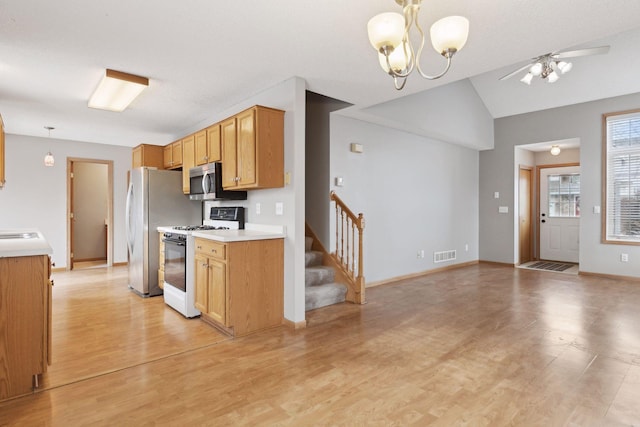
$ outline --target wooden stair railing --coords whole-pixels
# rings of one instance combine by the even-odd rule
[[[363,232],[365,224],[364,218],[362,213],[355,215],[337,195],[334,191],[330,191],[330,200],[335,202],[336,212],[336,222],[335,226],[336,238],[335,252],[330,253],[331,257],[340,268],[347,282],[348,289],[347,296],[347,300],[356,303],[361,304],[365,304],[365,280],[363,274]]]

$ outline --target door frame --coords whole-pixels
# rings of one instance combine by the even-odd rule
[[[113,264],[113,168],[114,162],[111,160],[107,160],[67,157],[67,210],[66,214],[67,222],[67,265],[66,270],[73,270],[73,259],[71,255],[73,248],[73,222],[71,216],[73,209],[73,181],[72,183],[73,164],[79,162],[86,163],[107,164],[107,185],[108,189],[107,202],[107,217],[106,221],[107,229],[107,266],[111,267]]]
[[[536,238],[535,259],[538,260],[540,259],[540,230],[539,221],[541,212],[540,205],[540,193],[541,171],[542,169],[567,167],[580,166],[580,162],[568,162],[570,163],[548,164],[540,165],[536,166],[536,223]]]
[[[518,172],[518,209],[517,214],[519,223],[520,219],[520,201],[523,196],[520,192],[520,177],[523,170],[530,171],[529,193],[525,196],[529,198],[529,216],[530,220],[529,229],[529,252],[532,260],[537,259],[534,250],[534,239],[535,239],[533,230],[534,216],[533,196],[534,190],[533,186],[534,182],[534,167],[532,166],[520,165]],[[522,239],[519,224],[518,227],[518,264],[522,264],[522,254],[520,250]]]

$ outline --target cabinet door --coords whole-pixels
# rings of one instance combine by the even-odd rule
[[[190,184],[189,169],[195,165],[195,137],[196,136],[192,135],[182,140],[182,166],[183,188],[183,193],[189,194],[190,190]]]
[[[223,188],[231,188],[237,185],[236,177],[237,177],[236,161],[237,157],[236,146],[236,122],[234,117],[225,121],[221,125],[221,137],[222,159],[222,184]]]
[[[169,144],[163,148],[163,165],[165,169],[169,169],[173,166],[172,165],[173,144]]]
[[[177,141],[172,144],[172,168],[176,168],[182,166],[183,162],[183,141]]]
[[[200,253],[196,252],[194,257],[195,267],[195,297],[194,306],[200,311],[207,314],[208,308],[207,306],[208,302],[208,285],[209,287],[208,278],[208,258]]]
[[[207,130],[202,130],[195,134],[195,164],[200,165],[205,164],[209,162],[209,158],[207,144]]]
[[[256,184],[256,168],[257,164],[256,153],[255,111],[255,108],[236,115],[237,123],[237,176],[239,177],[238,186],[248,186]]]
[[[207,142],[208,162],[218,162],[222,160],[221,153],[221,143],[220,126],[221,125],[217,124],[207,128]]]
[[[4,126],[3,121],[0,115],[0,188],[4,187],[5,181],[5,141]]]
[[[225,273],[226,265],[222,263],[209,258],[208,263],[209,267],[208,284],[208,309],[207,313],[211,318],[224,325],[227,326],[226,315],[226,278]]]

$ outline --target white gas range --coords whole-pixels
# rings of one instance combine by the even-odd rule
[[[209,219],[205,219],[202,225],[159,227],[158,231],[163,232],[164,252],[164,299],[165,303],[188,318],[197,317],[201,313],[194,307],[195,297],[195,264],[192,258],[195,252],[195,239],[192,232],[203,230],[225,230],[244,229],[244,207],[211,207]]]

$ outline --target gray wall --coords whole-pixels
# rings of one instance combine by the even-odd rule
[[[106,259],[106,224],[109,216],[108,209],[108,164],[77,161],[74,165],[74,177],[73,181],[74,189],[74,239],[73,243],[74,261]]]
[[[333,113],[331,117],[331,181],[337,176],[343,177],[344,187],[331,186],[355,213],[363,212],[365,218],[364,245],[364,272],[367,284],[425,271],[444,266],[478,259],[478,151],[471,149],[372,124]],[[457,261],[434,264],[432,252],[457,249]],[[360,154],[350,152],[351,142],[363,144],[364,152]],[[335,247],[334,222],[331,220],[331,252]],[[419,250],[425,250],[425,259],[416,258]],[[336,213],[330,211],[331,219]]]
[[[325,247],[329,244],[329,218],[328,214],[330,203],[329,197],[330,185],[330,113],[351,105],[342,101],[307,91],[306,96],[306,120],[305,133],[306,137],[305,162],[305,219]]]
[[[509,205],[514,213],[514,147],[519,145],[576,138],[580,139],[581,189],[580,271],[627,276],[640,276],[640,246],[601,244],[601,215],[593,213],[593,206],[604,206],[601,197],[602,173],[602,114],[638,108],[640,104],[640,93],[503,118],[495,120],[495,149],[480,152],[480,259],[515,264],[514,237],[514,215],[498,215],[493,193],[498,190],[501,195],[500,205]],[[623,252],[629,254],[629,262],[620,263],[620,256]]]
[[[119,146],[7,134],[6,139],[6,185],[0,192],[0,228],[37,228],[43,233],[53,249],[52,259],[57,268],[66,267],[67,251],[67,223],[66,219],[67,205],[67,157],[106,160],[112,160],[114,164],[114,204],[113,208],[114,244],[113,263],[127,262],[127,255],[124,220],[127,185],[127,172],[131,166],[131,148]],[[43,161],[45,155],[50,149],[56,159],[54,167],[45,167]]]

